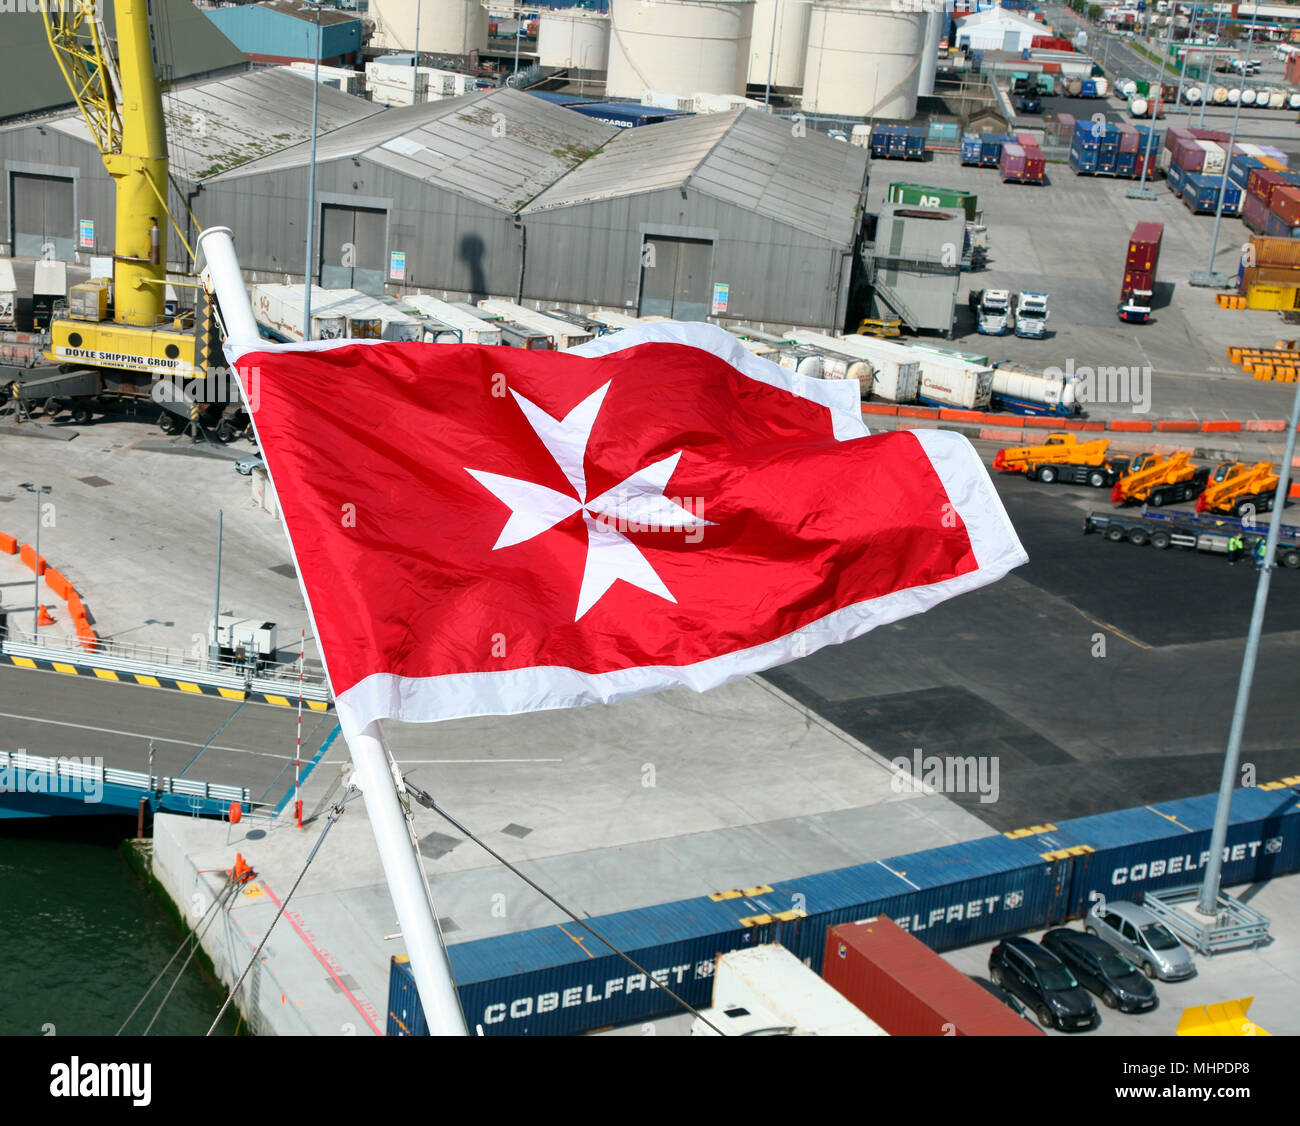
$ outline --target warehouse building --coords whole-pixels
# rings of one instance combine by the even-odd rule
[[[338,66],[360,65],[362,53],[362,21],[356,14],[333,10],[316,11],[292,0],[263,0],[257,3],[241,3],[203,10],[208,20],[256,66],[287,65],[295,61],[309,61]]]
[[[799,138],[788,122],[752,109],[691,117],[626,131],[523,208],[529,243],[526,296],[547,296],[570,303],[597,303],[681,319],[721,318],[830,327],[843,325],[855,272],[867,182],[868,151],[814,134]]]
[[[53,112],[74,105],[72,96],[49,44],[38,3],[33,2],[3,7],[3,36],[0,40],[4,65],[0,67],[0,121]],[[189,0],[153,0],[151,9],[158,69],[175,83],[247,71],[249,61],[204,16]],[[100,5],[110,39],[115,36],[115,15],[112,3]]]
[[[625,131],[513,90],[501,89],[397,110],[336,130],[319,142],[317,180],[319,241],[315,280],[328,287],[425,289],[454,299],[503,296],[532,303],[619,307],[638,313],[792,323],[823,328],[840,327],[855,283],[869,159],[865,150],[816,135],[797,136],[788,123],[751,110],[695,117]],[[226,224],[236,230],[241,262],[252,281],[301,277],[310,146],[300,145],[206,180],[197,210],[204,224]]]
[[[89,257],[113,254],[115,191],[85,122],[77,112],[0,128],[0,214],[4,225],[0,251],[22,257],[40,257],[50,245],[56,258],[87,264]],[[313,84],[283,69],[242,71],[231,76],[173,88],[162,96],[168,136],[170,169],[175,185],[169,193],[169,207],[192,246],[196,229],[188,209],[202,210],[203,181],[244,163],[310,140]],[[322,86],[319,93],[319,127],[322,135],[383,112],[367,101]],[[172,269],[184,268],[185,249],[173,230],[168,230],[168,258]]]
[[[1000,7],[995,7],[980,11],[967,17],[956,19],[956,43],[958,47],[968,47],[973,50],[1001,50],[1017,52],[1031,47],[1033,38],[1047,34],[1043,23]]]

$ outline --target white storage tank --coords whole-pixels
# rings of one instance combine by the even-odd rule
[[[919,82],[919,95],[931,97],[934,93],[934,86],[937,69],[939,47],[947,24],[946,10],[935,8],[927,13],[924,37],[924,43]]]
[[[640,0],[611,0],[611,37],[606,85],[607,97],[640,99],[645,89],[744,95],[749,67],[754,0],[656,0],[651,4]]]
[[[1287,109],[1300,109],[1300,92],[1292,92],[1286,96]]]
[[[927,14],[919,11],[898,11],[896,0],[859,0],[854,4],[817,1],[811,9],[804,77],[803,111],[910,121],[916,114]]]
[[[809,20],[809,5],[799,0],[756,0],[754,13],[748,83],[765,88],[769,81],[769,59],[770,63],[770,82],[773,88],[799,88],[803,82]]]
[[[1257,100],[1256,92],[1253,88],[1247,87],[1241,90],[1240,95],[1240,101],[1243,106],[1251,106],[1255,105]],[[1265,95],[1265,104],[1267,104],[1267,95]]]
[[[476,0],[438,0],[435,4],[423,3],[419,0],[370,0],[368,16],[376,25],[370,46],[389,50],[410,51],[416,48],[417,7],[419,11],[419,51],[440,54],[464,55],[487,47],[488,13]]]
[[[609,55],[610,27],[609,17],[605,13],[576,9],[566,10],[543,10],[540,16],[537,44],[540,65],[544,67],[573,68],[584,70],[607,70]]]

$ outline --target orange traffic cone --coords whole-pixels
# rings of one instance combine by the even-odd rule
[[[237,853],[235,866],[232,872],[232,882],[238,884],[246,882],[254,876],[254,872],[250,865],[244,860],[241,853]]]
[[[54,624],[54,620],[44,604],[40,604],[37,621],[38,626],[46,626]]]

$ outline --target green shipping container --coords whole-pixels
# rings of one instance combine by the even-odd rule
[[[888,202],[920,207],[961,209],[965,212],[967,221],[975,222],[977,214],[977,195],[957,189],[935,187],[899,182],[889,184],[887,195]]]
[[[1138,94],[1143,97],[1147,97],[1150,91],[1150,81],[1145,79],[1136,81],[1136,89]]]

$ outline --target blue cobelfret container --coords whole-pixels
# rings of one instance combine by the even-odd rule
[[[889,150],[893,132],[896,127],[891,125],[877,125],[872,129],[870,137],[870,153],[873,158],[888,158]]]
[[[926,146],[927,132],[926,127],[914,126],[904,128],[904,159],[923,160]]]
[[[1167,185],[1169,190],[1179,197],[1183,195],[1185,178],[1187,175],[1180,166],[1171,162],[1166,174],[1167,176]]]
[[[1122,178],[1134,178],[1138,173],[1138,153],[1116,153],[1114,171],[1115,175]]]
[[[1094,98],[1098,96],[1096,83],[1094,78],[1086,78],[1082,80],[1080,95],[1083,97]]]
[[[1233,183],[1244,189],[1248,181],[1250,170],[1264,167],[1263,163],[1258,158],[1242,153],[1236,153],[1229,159],[1228,174]]]
[[[982,139],[979,134],[967,133],[961,137],[960,159],[961,165],[979,165],[981,161],[981,149]]]
[[[1223,193],[1223,215],[1235,215],[1240,213],[1242,189],[1229,179],[1224,190],[1224,180],[1223,176],[1207,175],[1202,173],[1186,172],[1183,176],[1182,194],[1184,202],[1193,213],[1201,214],[1217,212],[1221,189]]]
[[[1002,834],[798,878],[717,897],[701,896],[591,919],[594,928],[696,1008],[711,1004],[713,966],[718,953],[778,941],[819,971],[827,926],[884,913],[938,951],[1063,922],[1082,916],[1097,899],[1139,899],[1147,891],[1198,883],[1205,871],[1217,794],[1060,822],[1043,833]],[[566,1035],[637,1022],[679,1011],[676,1004],[639,972],[570,923],[452,944],[447,950],[471,1031],[492,1035]],[[1226,887],[1262,881],[1300,869],[1300,791],[1275,784],[1234,791],[1221,880]],[[408,963],[392,960],[387,1034],[428,1034]]]
[[[996,167],[1000,164],[1002,145],[1007,138],[1003,135],[987,134],[981,137],[980,165],[986,167]]]

